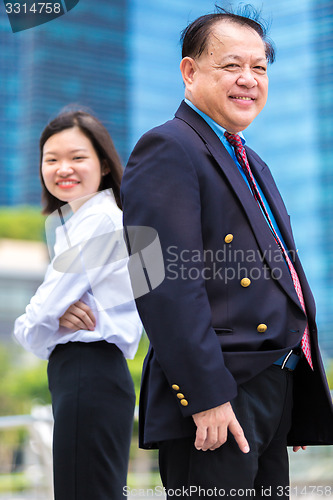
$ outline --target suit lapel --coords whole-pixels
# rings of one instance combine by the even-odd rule
[[[275,252],[270,251],[277,245],[264,216],[230,155],[212,129],[197,113],[184,103],[182,103],[176,114],[176,118],[182,119],[201,137],[210,153],[215,159],[234,192],[244,209],[263,256],[273,275],[277,279],[281,286],[294,302],[301,308],[288,268],[284,260],[274,259]],[[288,216],[283,202],[267,167],[255,159],[254,155],[250,153],[251,164],[254,168],[254,172],[261,180],[260,184],[270,205],[287,245],[291,244],[289,249],[295,249],[291,231],[287,224]]]
[[[301,263],[296,250],[296,247],[291,228],[289,216],[286,210],[284,203],[273,178],[267,166],[250,148],[246,148],[250,165],[256,179],[260,180],[260,186],[263,191],[276,220],[281,233],[289,251],[289,256],[295,268],[301,283],[304,297],[307,309],[314,318],[315,312],[315,302]]]
[[[247,156],[253,173],[256,180],[259,184],[265,196],[270,208],[271,209],[288,250],[295,251],[295,245],[289,220],[289,216],[286,210],[285,206],[271,173],[266,165],[251,149],[246,147]]]

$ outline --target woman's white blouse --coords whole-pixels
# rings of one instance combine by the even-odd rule
[[[126,358],[133,358],[136,352],[142,331],[142,326],[136,309],[127,268],[128,258],[125,244],[122,235],[122,213],[116,204],[112,193],[107,190],[97,194],[84,203],[67,221],[57,226],[54,249],[54,257],[49,265],[43,282],[27,307],[26,312],[15,321],[14,335],[24,348],[43,359],[48,359],[56,345],[71,342],[89,342],[103,340],[117,345]],[[79,330],[75,332],[59,325],[59,319],[71,305],[80,299],[91,308],[96,320],[95,331]],[[53,214],[48,219],[48,223],[58,217]]]

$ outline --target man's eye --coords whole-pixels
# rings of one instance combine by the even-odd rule
[[[263,73],[266,73],[267,69],[266,67],[260,66],[256,66],[254,69],[259,71]]]

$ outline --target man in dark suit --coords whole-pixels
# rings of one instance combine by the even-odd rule
[[[318,347],[314,300],[297,255],[287,212],[267,165],[247,146],[241,132],[254,120],[266,103],[268,87],[267,64],[274,61],[274,51],[260,22],[220,10],[215,14],[200,17],[185,29],[183,36],[183,58],[180,66],[185,86],[185,98],[172,120],[144,135],[135,147],[125,171],[122,188],[125,226],[132,226],[129,246],[132,254],[141,253],[141,261],[149,286],[154,268],[154,254],[144,254],[140,227],[150,227],[157,231],[164,257],[165,277],[162,283],[137,299],[137,307],[151,343],[144,365],[142,381],[140,419],[140,446],[159,448],[161,478],[171,497],[232,496],[240,499],[248,489],[252,496],[288,497],[289,473],[286,444],[293,445],[295,451],[309,444],[333,444],[333,419],[332,404]],[[133,285],[143,270],[133,265],[131,270]]]

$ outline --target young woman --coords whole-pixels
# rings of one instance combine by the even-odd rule
[[[46,126],[40,138],[40,168],[44,213],[50,215],[47,220],[47,239],[51,242],[50,227],[56,226],[55,233],[54,256],[47,270],[45,278],[23,314],[15,322],[14,334],[21,344],[41,358],[48,359],[48,377],[54,417],[54,438],[53,447],[55,500],[118,500],[123,497],[123,488],[126,483],[127,469],[135,400],[135,394],[125,357],[132,358],[135,354],[141,333],[141,326],[134,304],[127,269],[127,260],[122,239],[122,215],[119,195],[122,167],[111,138],[102,124],[90,114],[80,111],[74,111],[61,114]]]

